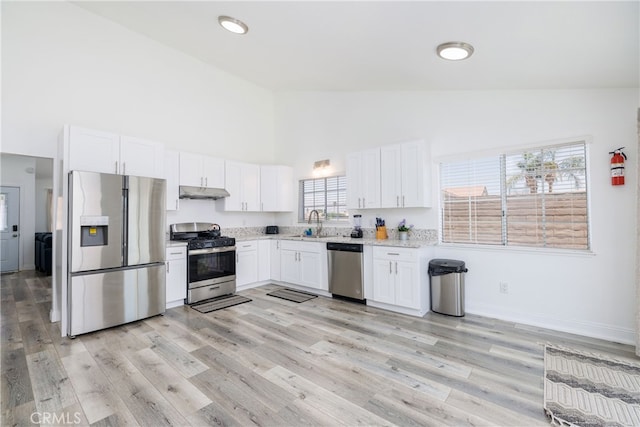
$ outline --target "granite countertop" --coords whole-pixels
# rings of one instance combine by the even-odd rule
[[[419,248],[427,246],[434,246],[438,242],[434,240],[422,240],[418,239],[402,241],[397,239],[385,239],[383,240],[367,238],[353,238],[341,235],[316,237],[301,236],[300,234],[268,234],[255,234],[251,235],[236,236],[236,241],[263,240],[263,239],[272,240],[291,240],[298,241],[321,242],[354,243],[372,246],[391,246],[396,247]]]
[[[166,240],[166,247],[174,247],[187,246],[187,241],[182,241]]]
[[[395,247],[418,248],[437,245],[438,238],[436,230],[413,230],[408,240],[398,240],[396,230],[389,230],[389,238],[382,240],[375,239],[375,229],[363,228],[364,238],[350,238],[351,228],[325,226],[322,230],[322,237],[305,236],[303,232],[310,227],[305,226],[280,226],[280,234],[265,234],[265,227],[231,227],[223,229],[223,235],[234,237],[237,242],[256,240],[286,240],[318,242],[356,243],[371,246],[390,246]],[[167,236],[167,247],[174,247],[186,245],[186,241],[170,241]]]

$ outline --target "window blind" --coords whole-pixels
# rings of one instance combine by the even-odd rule
[[[444,163],[440,164],[441,202],[441,234],[443,242],[579,249],[589,249],[588,210],[586,180],[586,148],[584,142],[553,146],[503,154],[485,158]]]
[[[325,178],[309,179],[300,181],[300,198],[299,221],[308,221],[310,212],[314,210],[318,211],[322,220],[348,220],[348,212],[346,206],[346,176],[337,176]]]

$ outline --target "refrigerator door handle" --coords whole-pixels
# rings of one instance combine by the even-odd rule
[[[128,199],[129,187],[129,180],[127,176],[123,176],[123,209],[122,216],[123,220],[122,235],[122,265],[126,266],[128,265],[129,233],[129,203]]]

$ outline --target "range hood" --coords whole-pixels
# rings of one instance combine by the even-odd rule
[[[179,199],[210,199],[215,200],[226,197],[230,197],[230,193],[224,189],[220,188],[204,188],[189,186],[179,186]]]

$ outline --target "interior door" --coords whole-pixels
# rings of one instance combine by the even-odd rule
[[[20,190],[18,187],[9,187],[1,186],[0,192],[0,272],[5,273],[19,270],[19,233],[20,229],[19,216]]]

